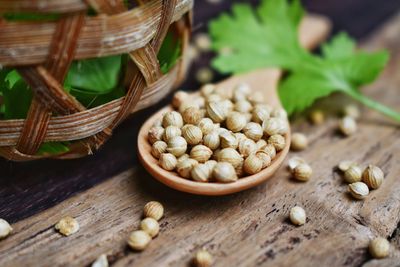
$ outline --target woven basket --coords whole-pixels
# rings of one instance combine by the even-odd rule
[[[15,67],[33,91],[33,98],[26,120],[0,120],[0,155],[13,161],[24,161],[47,157],[60,158],[76,158],[90,154],[97,149],[111,136],[113,129],[131,113],[149,106],[157,102],[167,94],[181,81],[185,74],[187,63],[184,56],[186,52],[191,28],[191,10],[194,0],[137,0],[133,9],[127,10],[122,0],[0,0],[0,13],[17,12],[63,13],[62,18],[54,22],[12,22],[0,21],[0,66]],[[125,96],[88,110],[64,90],[62,85],[72,60],[107,56],[128,53],[131,60],[125,79],[128,80]],[[157,58],[157,54],[168,31],[172,31],[181,41],[181,57],[173,68],[163,76]],[[42,142],[59,142],[72,141],[68,152],[56,155],[36,155]],[[97,12],[97,16],[86,16],[89,7]]]

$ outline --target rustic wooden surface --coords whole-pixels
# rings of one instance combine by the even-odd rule
[[[399,242],[400,193],[400,128],[370,110],[363,109],[357,135],[345,139],[335,132],[336,119],[331,117],[324,125],[316,127],[301,121],[295,122],[294,129],[307,133],[311,140],[309,149],[299,154],[312,164],[315,172],[313,179],[306,183],[294,182],[283,167],[274,178],[255,188],[233,195],[221,197],[200,197],[177,192],[162,185],[149,176],[142,167],[137,165],[96,186],[36,215],[17,222],[13,225],[15,233],[0,243],[0,266],[27,266],[33,263],[45,266],[86,266],[102,253],[106,253],[113,266],[187,266],[193,253],[201,247],[207,248],[215,257],[215,266],[258,266],[400,266]],[[398,74],[400,66],[400,16],[397,16],[364,45],[369,48],[389,48],[392,56],[390,66],[378,82],[366,89],[365,93],[397,109],[400,105],[399,91],[400,81]],[[364,164],[373,163],[382,167],[386,175],[385,183],[364,201],[356,201],[348,196],[347,189],[340,176],[333,168],[341,159],[354,159]],[[143,253],[131,252],[125,242],[129,232],[137,228],[140,220],[142,207],[148,200],[160,200],[165,205],[166,213],[161,222],[161,233]],[[387,237],[392,241],[391,257],[384,260],[371,260],[366,249],[369,239],[379,235]],[[75,216],[82,226],[79,232],[67,238],[57,234],[52,226],[64,215]],[[308,221],[303,227],[292,226],[287,220],[288,210],[295,205],[302,205],[308,213]]]

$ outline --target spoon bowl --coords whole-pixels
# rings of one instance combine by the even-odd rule
[[[208,195],[212,196],[229,194],[245,190],[255,186],[271,178],[283,163],[289,151],[291,137],[290,130],[285,136],[286,145],[283,150],[279,152],[273,160],[270,166],[255,174],[241,178],[234,182],[230,183],[203,183],[190,180],[180,177],[177,173],[164,170],[158,165],[158,160],[151,155],[151,146],[147,139],[148,132],[155,122],[166,112],[172,110],[172,106],[166,106],[147,120],[141,128],[138,137],[138,156],[145,169],[156,179],[166,185],[177,190],[200,195]],[[217,90],[226,93],[240,83],[246,83],[252,88],[253,92],[261,92],[265,100],[264,102],[275,108],[282,107],[277,93],[278,83],[282,73],[279,69],[262,69],[239,75],[233,76],[215,85]],[[303,46],[309,49],[316,47],[319,43],[325,39],[329,32],[330,27],[330,23],[326,18],[319,16],[312,16],[308,15],[302,22],[299,29],[299,39]]]

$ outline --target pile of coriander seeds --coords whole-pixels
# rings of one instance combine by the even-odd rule
[[[231,90],[216,90],[215,85],[211,84],[204,85],[201,89],[199,94],[190,95],[182,91],[176,92],[171,103],[175,110],[167,112],[155,123],[148,133],[148,140],[152,146],[151,154],[159,160],[159,165],[165,170],[174,171],[183,178],[201,182],[211,182],[224,183],[235,182],[240,178],[255,174],[268,167],[276,156],[286,145],[285,136],[289,130],[289,126],[286,112],[280,108],[274,108],[264,103],[262,95],[252,91],[249,85],[241,83]]]

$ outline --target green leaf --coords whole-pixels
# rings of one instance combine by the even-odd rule
[[[61,16],[60,14],[52,13],[43,14],[39,13],[6,13],[2,15],[5,20],[12,21],[50,21],[59,19]]]
[[[164,74],[168,73],[168,71],[174,67],[181,54],[181,40],[177,39],[174,38],[173,34],[169,32],[166,36],[163,42],[157,57],[160,63],[161,72]]]
[[[227,74],[245,72],[260,68],[272,67],[284,69],[289,73],[279,84],[279,94],[282,102],[289,114],[301,111],[310,106],[317,99],[328,95],[335,91],[339,91],[347,94],[366,105],[400,121],[400,114],[393,110],[366,98],[357,90],[361,86],[373,82],[384,68],[390,56],[386,51],[371,53],[356,51],[354,42],[346,33],[341,33],[332,38],[331,42],[322,45],[322,55],[313,55],[301,47],[298,38],[298,26],[304,12],[299,1],[273,0],[262,0],[258,8],[254,9],[248,4],[237,4],[233,6],[231,15],[223,14],[209,24],[210,33],[213,40],[213,48],[217,55],[212,64],[219,72]],[[232,54],[222,53],[218,54],[221,48],[231,48]]]
[[[46,142],[41,145],[36,154],[37,155],[55,155],[65,153],[69,151],[69,147],[67,146],[71,143],[67,142]]]
[[[4,119],[22,119],[26,118],[30,105],[32,98],[32,93],[31,91],[25,82],[17,72],[16,70],[11,70],[6,76],[4,80],[6,85],[3,89],[4,115]]]
[[[108,93],[118,85],[119,77],[121,69],[121,55],[116,55],[118,56],[113,56],[75,61],[72,63],[66,78],[65,83],[66,87],[76,88],[91,92],[98,93]]]

